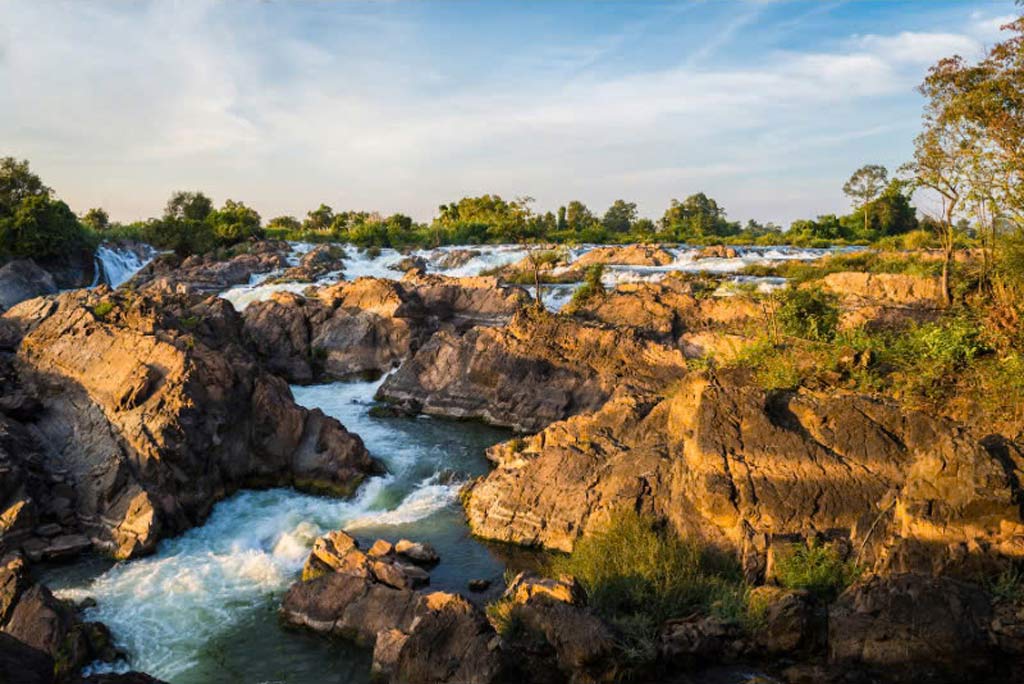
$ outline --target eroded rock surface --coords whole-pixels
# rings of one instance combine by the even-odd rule
[[[474,327],[461,336],[443,331],[434,335],[420,350],[382,385],[379,397],[423,413],[461,418],[475,418],[524,431],[533,431],[573,414],[601,407],[615,391],[657,392],[685,375],[685,358],[676,350],[646,340],[632,331],[589,325],[564,317],[534,311],[519,313],[506,327]]]
[[[270,368],[295,382],[307,382],[322,375],[342,378],[362,373],[387,371],[408,357],[437,330],[446,330],[456,335],[475,325],[504,323],[530,299],[519,288],[502,288],[494,278],[450,278],[434,275],[410,274],[400,281],[372,278],[364,278],[320,288],[307,297],[283,293],[275,294],[270,300],[249,305],[244,313],[246,337]]]
[[[1024,556],[1024,533],[1019,502],[1020,455],[1013,451],[995,451],[963,426],[860,396],[767,392],[744,382],[741,375],[722,375],[714,381],[695,376],[676,387],[672,397],[658,401],[621,395],[595,412],[555,423],[534,437],[494,446],[488,453],[498,467],[473,485],[464,500],[471,528],[478,536],[569,551],[578,537],[599,524],[617,507],[645,510],[669,520],[680,533],[738,552],[751,576],[762,575],[772,535],[805,535],[811,532],[845,534],[864,562],[886,571],[930,571],[967,566],[985,559]]]
[[[70,292],[50,300],[31,300],[4,315],[24,333],[17,354],[17,369],[28,396],[39,397],[40,409],[18,430],[33,448],[8,457],[23,471],[35,469],[49,478],[47,502],[68,500],[62,505],[94,544],[122,559],[150,551],[160,537],[194,526],[206,516],[214,503],[241,486],[290,484],[320,491],[351,493],[366,475],[381,471],[358,438],[318,410],[309,411],[296,405],[285,381],[262,370],[253,355],[241,345],[241,320],[226,301],[185,296],[114,294],[102,289],[92,292]]]
[[[232,286],[249,283],[254,275],[269,273],[276,270],[288,268],[287,256],[291,249],[287,242],[267,240],[233,248],[232,253],[220,254],[193,255],[182,260],[174,255],[162,255],[140,270],[129,282],[130,286],[137,289],[147,289],[166,292],[218,293]]]

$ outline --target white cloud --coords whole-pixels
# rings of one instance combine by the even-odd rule
[[[702,189],[713,191],[734,216],[781,220],[841,208],[840,175],[868,160],[896,164],[909,151],[918,105],[912,89],[937,56],[979,49],[985,20],[976,17],[971,33],[898,33],[853,37],[829,51],[770,53],[727,65],[692,61],[653,70],[597,68],[601,57],[636,39],[642,27],[628,28],[629,41],[607,39],[590,51],[574,46],[544,50],[563,55],[555,68],[543,69],[544,59],[507,58],[518,79],[501,78],[502,54],[470,75],[455,73],[437,58],[450,47],[434,43],[414,49],[420,28],[403,18],[364,12],[350,5],[313,6],[320,14],[332,12],[331,22],[315,31],[280,21],[282,6],[184,2],[140,5],[19,3],[0,7],[0,132],[11,148],[0,151],[30,158],[42,176],[79,210],[102,203],[122,220],[155,214],[173,189],[205,187],[220,201],[229,196],[253,203],[263,214],[300,213],[324,200],[340,207],[401,210],[427,220],[438,203],[470,192],[535,195],[542,207],[577,196],[599,208],[617,197],[635,198],[648,213],[659,214],[670,198]]]

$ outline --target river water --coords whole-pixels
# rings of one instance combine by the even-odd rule
[[[443,560],[431,573],[431,587],[464,592],[470,578],[500,579],[504,566],[495,549],[470,538],[456,496],[461,483],[488,470],[484,449],[509,437],[511,433],[474,423],[421,418],[370,416],[378,381],[292,387],[298,404],[321,409],[361,436],[372,454],[388,465],[388,475],[368,480],[351,500],[323,498],[285,489],[241,492],[217,504],[205,524],[160,544],[154,556],[115,564],[98,558],[48,570],[42,578],[59,596],[77,601],[94,598],[97,606],[87,609],[86,618],[105,622],[129,658],[112,669],[139,669],[176,684],[222,681],[243,682],[321,682],[360,683],[368,681],[370,654],[366,649],[280,628],[276,613],[281,595],[298,576],[313,539],[328,530],[345,528],[367,544],[380,537],[394,541],[403,537],[434,544]],[[607,286],[623,281],[656,280],[672,270],[733,273],[746,264],[818,258],[825,250],[742,248],[737,259],[695,259],[696,249],[674,248],[675,261],[666,267],[612,267],[605,276]],[[459,267],[444,269],[436,265],[446,250],[420,252],[430,271],[465,277],[523,258],[518,246],[479,247],[480,254]],[[325,281],[363,276],[400,277],[391,267],[402,255],[389,249],[374,257],[349,246],[344,274],[335,274]],[[222,294],[239,310],[282,289],[303,290],[306,284],[263,284],[270,273]],[[105,270],[117,282],[139,265],[112,252],[103,256]],[[557,311],[572,295],[574,285],[547,287],[546,306]],[[295,261],[312,246],[296,243],[293,256]],[[573,259],[594,247],[574,248]]]
[[[508,438],[510,433],[474,423],[418,418],[369,416],[378,381],[293,387],[296,400],[304,406],[321,408],[361,436],[372,454],[387,464],[389,474],[368,481],[350,501],[306,495],[287,489],[242,492],[218,504],[206,524],[160,544],[155,556],[113,565],[99,561],[55,569],[43,578],[59,596],[79,601],[92,596],[98,605],[85,611],[88,618],[107,623],[133,667],[178,684],[218,681],[257,682],[367,682],[370,652],[309,634],[282,630],[275,614],[281,595],[297,577],[314,538],[327,530],[345,528],[367,544],[380,536],[394,541],[402,537],[433,543],[443,559],[431,572],[431,587],[465,592],[468,580],[478,578],[500,580],[504,565],[490,549],[469,536],[457,499],[458,486],[468,478],[486,473],[485,447]]]

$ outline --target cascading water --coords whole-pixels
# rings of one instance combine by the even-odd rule
[[[407,538],[430,542],[441,552],[442,562],[431,572],[431,587],[464,591],[469,578],[498,578],[504,566],[483,546],[469,538],[456,498],[463,479],[488,471],[483,448],[509,436],[507,432],[480,425],[419,418],[378,418],[368,415],[379,381],[293,387],[298,403],[318,407],[361,436],[370,452],[386,463],[390,474],[367,481],[352,500],[327,499],[284,489],[242,492],[218,504],[204,525],[161,543],[155,556],[114,565],[91,577],[74,576],[72,567],[44,578],[61,597],[79,600],[92,596],[98,603],[85,614],[110,626],[118,646],[130,654],[131,666],[177,684],[216,681],[262,682],[267,680],[365,682],[369,672],[368,653],[350,646],[328,643],[315,636],[280,630],[275,613],[281,594],[297,576],[314,537],[328,530],[344,527],[363,540]]]
[[[140,245],[135,248],[118,247],[107,245],[100,245],[95,252],[96,272],[92,286],[94,287],[100,284],[106,284],[114,288],[118,287],[129,279],[152,260],[156,252],[147,245]]]

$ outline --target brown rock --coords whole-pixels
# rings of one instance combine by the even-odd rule
[[[405,539],[401,539],[395,544],[394,549],[395,553],[402,556],[415,563],[429,565],[439,562],[440,557],[436,550],[429,544],[413,542]]]
[[[70,484],[77,516],[89,538],[118,557],[126,558],[150,551],[162,535],[182,530],[201,521],[219,498],[243,485],[291,484],[312,490],[348,494],[369,474],[381,471],[358,439],[321,412],[297,407],[284,380],[260,371],[252,355],[240,345],[241,320],[225,301],[177,295],[104,295],[111,308],[100,317],[93,311],[99,301],[93,293],[71,291],[54,299],[55,306],[28,308],[29,301],[10,313],[26,333],[17,354],[21,381],[44,402],[32,432],[41,450],[56,455],[46,460],[48,468],[60,467],[62,481]],[[83,546],[81,537],[68,537],[48,546],[54,553],[69,553]]]
[[[848,589],[829,610],[829,661],[849,668],[868,669],[885,682],[964,682],[991,671],[993,655],[987,632],[993,609],[984,593],[976,588],[948,578],[934,578],[915,575],[901,575],[887,578],[876,577]]]
[[[714,258],[723,259],[731,259],[738,258],[739,254],[736,249],[725,245],[710,245],[700,249],[695,256],[696,259]]]
[[[596,264],[606,264],[644,266],[664,266],[672,263],[676,259],[672,253],[657,245],[633,244],[624,246],[602,247],[592,249],[573,262],[573,267],[584,268]]]

